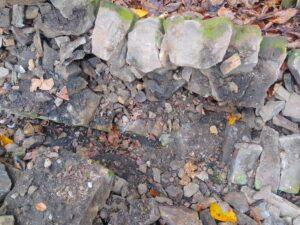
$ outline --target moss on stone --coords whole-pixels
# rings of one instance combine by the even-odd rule
[[[209,39],[215,39],[219,37],[227,31],[229,26],[231,26],[231,22],[228,18],[222,17],[217,17],[210,19],[201,21],[200,23],[202,24],[203,28],[203,34],[204,38]]]
[[[278,37],[264,37],[262,41],[260,46],[261,50],[261,52],[278,51],[282,54],[286,53],[287,45],[287,41],[285,38],[277,36]]]
[[[136,19],[134,13],[132,12],[128,9],[124,7],[119,6],[107,1],[103,1],[101,5],[103,7],[111,9],[117,12],[119,16],[122,20],[130,23]]]
[[[163,27],[165,31],[169,28],[170,28],[170,26],[184,22],[184,17],[180,16],[173,16],[175,17],[171,17],[163,20]]]
[[[255,187],[258,191],[259,190],[262,188],[262,182],[260,180],[256,179],[255,180]]]
[[[237,184],[242,185],[248,184],[247,183],[247,179],[248,181],[246,174],[241,174],[237,176],[236,176],[235,180]]]
[[[234,31],[233,42],[237,43],[242,42],[246,37],[246,39],[250,36],[254,35],[262,37],[262,35],[261,31],[259,27],[255,25],[242,25],[244,26],[235,25],[234,27]]]
[[[281,4],[282,8],[287,8],[294,7],[296,4],[297,0],[282,0]]]

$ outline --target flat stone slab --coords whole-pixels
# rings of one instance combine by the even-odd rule
[[[16,217],[17,223],[30,225],[43,224],[70,224],[79,225],[83,224],[90,225],[100,209],[104,206],[105,202],[109,195],[111,190],[114,176],[106,169],[97,164],[90,163],[86,160],[73,153],[62,150],[59,154],[58,158],[49,158],[46,156],[52,152],[43,148],[39,150],[39,156],[32,170],[27,170],[19,179],[13,189],[5,199],[4,205],[8,213]],[[44,163],[47,159],[48,163]],[[49,159],[51,163],[49,167]]]
[[[289,193],[297,194],[299,192],[300,188],[300,134],[295,134],[293,135],[283,136],[279,138],[280,146],[280,147],[283,151],[281,155],[281,174],[279,190]]]
[[[288,65],[289,69],[292,73],[295,79],[299,86],[300,84],[300,49],[294,49],[290,54],[288,58]]]
[[[263,150],[261,155],[259,165],[256,171],[255,182],[255,188],[259,190],[264,186],[270,185],[272,187],[272,191],[277,192],[280,180],[280,170],[281,166],[280,163],[279,140],[279,133],[272,128],[265,126],[261,133],[260,140]]]
[[[233,156],[233,159],[229,176],[231,182],[237,184],[241,185],[245,185],[248,183],[249,177],[255,171],[253,171],[256,164],[260,155],[263,150],[261,146],[257,144],[247,143],[236,143],[235,146],[236,151]]]
[[[282,113],[284,114],[282,115],[289,117],[297,122],[299,122],[300,120],[300,103],[299,105],[300,99],[300,95],[296,94],[297,93],[292,93],[287,101],[284,109]]]
[[[12,183],[9,177],[4,165],[1,162],[0,164],[0,201],[2,201],[11,189]]]

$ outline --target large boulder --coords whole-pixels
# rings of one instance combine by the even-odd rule
[[[113,4],[105,1],[101,5],[99,9],[95,24],[92,37],[92,53],[98,57],[106,61],[110,59],[114,52],[121,48],[124,43],[125,38],[133,22],[134,18],[134,14],[128,9]]]
[[[161,63],[159,59],[159,53],[160,43],[162,39],[163,34],[162,33],[162,27],[161,22],[159,18],[149,18],[140,20],[136,23],[133,29],[128,35],[127,51],[127,55],[126,60],[128,64],[135,67],[144,73],[147,73],[162,67]]]
[[[211,67],[222,61],[230,42],[232,31],[232,23],[226,18],[222,17],[218,17],[206,20],[200,20],[200,17],[191,19],[183,16],[175,16],[165,20],[164,26],[166,33],[163,39],[161,47],[160,57],[163,64],[167,65],[169,61],[177,66],[183,66],[204,69]]]

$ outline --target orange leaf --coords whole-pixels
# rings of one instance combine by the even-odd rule
[[[230,126],[231,126],[235,125],[236,121],[240,120],[241,118],[241,114],[237,113],[239,114],[232,114],[232,113],[227,117],[227,121]]]
[[[44,212],[47,208],[47,206],[42,202],[38,203],[35,205],[36,210],[40,212]]]
[[[210,205],[210,211],[211,217],[217,220],[224,222],[228,222],[237,223],[237,217],[233,210],[231,209],[223,209],[226,207],[222,207],[217,203],[215,202]]]

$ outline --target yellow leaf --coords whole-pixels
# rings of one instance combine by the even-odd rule
[[[147,14],[148,16],[148,11],[141,9],[137,9],[131,8],[131,9],[137,16],[141,18],[146,16]]]
[[[216,126],[214,125],[212,126],[210,126],[210,133],[216,135],[218,134],[218,130]]]
[[[237,222],[237,217],[233,210],[231,209],[224,210],[218,203],[215,202],[210,205],[210,211],[211,217],[219,221],[226,222],[238,223]]]
[[[0,142],[1,146],[5,147],[6,145],[11,144],[14,142],[9,138],[6,136],[2,134],[0,134]]]
[[[230,114],[227,119],[229,125],[231,126],[235,125],[236,121],[240,120],[241,118],[241,114],[237,113],[239,114]]]

